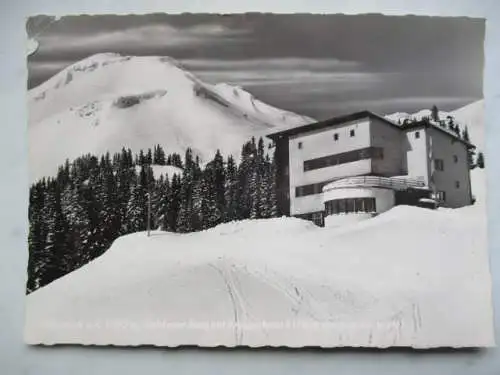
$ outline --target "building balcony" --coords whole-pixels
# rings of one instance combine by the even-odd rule
[[[327,192],[331,190],[338,189],[359,187],[380,188],[385,188],[398,191],[405,190],[412,188],[427,188],[424,179],[401,177],[391,177],[369,176],[355,176],[341,179],[331,182],[323,187],[323,192]]]

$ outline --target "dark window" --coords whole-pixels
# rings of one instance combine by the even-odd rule
[[[443,171],[444,169],[444,163],[442,159],[435,159],[434,162],[434,168],[439,171]]]
[[[332,200],[325,202],[325,211],[326,215],[333,215],[345,213],[372,213],[376,212],[376,203],[375,198],[348,198],[344,199],[340,199]]]
[[[460,182],[459,181],[455,181],[455,186],[457,189],[460,188]]]
[[[302,149],[302,142],[298,142],[298,149]]]
[[[376,212],[376,203],[375,198],[365,198],[365,212]]]
[[[364,210],[364,199],[362,198],[356,198],[354,201],[354,211],[357,212],[363,212]]]
[[[316,212],[304,214],[295,215],[296,217],[314,222],[315,224],[319,226],[323,226],[324,224],[324,212],[320,211],[321,212]]]
[[[322,188],[330,181],[325,181],[327,182],[321,182],[319,183],[306,185],[298,186],[295,189],[295,196],[298,197],[305,196],[322,193]]]
[[[323,213],[321,212],[316,212],[312,214],[312,220],[315,224],[319,226],[323,226],[324,224],[323,217]]]
[[[314,170],[331,166],[348,163],[365,159],[383,159],[383,149],[378,147],[367,147],[369,148],[360,149],[338,154],[330,155],[314,159],[304,161],[304,171]]]
[[[338,133],[334,133],[333,137],[335,141],[338,141],[339,137]]]
[[[359,159],[365,159],[370,158],[371,150],[369,149],[361,149],[358,154],[354,156],[353,154],[353,159],[356,158],[356,160],[359,156]]]
[[[454,164],[455,163],[459,162],[458,161],[458,159],[457,155],[453,155]]]
[[[339,209],[338,213],[345,213],[346,211],[346,199],[340,199],[338,200],[339,202]]]
[[[415,138],[418,139],[420,138],[420,133],[421,132],[417,131],[415,133]]]
[[[354,137],[355,135],[355,130],[353,129],[351,130],[350,131],[350,137]]]
[[[354,199],[350,198],[352,199],[346,199],[346,212],[355,212],[354,206],[355,207],[354,203]]]
[[[437,199],[442,201],[446,201],[446,192],[444,191],[438,191],[436,195],[437,195]]]

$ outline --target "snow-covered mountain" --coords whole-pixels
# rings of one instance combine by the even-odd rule
[[[31,179],[54,174],[58,165],[62,164],[66,158],[74,158],[89,152],[98,154],[117,151],[124,147],[129,147],[134,151],[161,143],[167,152],[184,152],[188,146],[203,159],[212,157],[218,147],[225,153],[239,154],[241,145],[252,136],[258,136],[267,132],[270,128],[294,126],[315,121],[310,118],[272,107],[258,100],[241,88],[225,84],[212,85],[204,83],[171,58],[154,56],[138,57],[108,53],[95,55],[71,65],[28,93],[29,113],[29,158]]]
[[[446,120],[447,116],[452,116],[463,129],[466,125],[468,128],[472,143],[477,146],[479,150],[483,151],[485,143],[484,134],[484,100],[479,100],[450,112],[440,111],[439,115],[441,119]],[[402,112],[398,112],[385,116],[389,119],[396,122],[399,120],[403,121],[405,119],[419,119],[423,117],[431,117],[431,109],[424,109],[412,114]]]
[[[128,345],[148,344],[165,345],[195,344],[208,346],[221,345],[358,346],[377,347],[398,346],[431,347],[490,346],[494,344],[484,205],[484,170],[475,169],[472,173],[478,204],[458,209],[430,210],[400,205],[373,219],[339,228],[318,228],[309,222],[294,218],[277,218],[226,223],[202,232],[187,234],[154,231],[150,238],[143,232],[120,237],[105,254],[79,269],[28,295],[25,334],[27,343],[80,343]]]

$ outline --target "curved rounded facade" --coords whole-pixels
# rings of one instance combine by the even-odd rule
[[[323,189],[323,198],[325,213],[325,226],[335,226],[366,219],[390,209],[395,205],[395,191],[394,182],[388,178],[369,176],[365,177],[358,177],[348,178],[336,181],[327,185]]]

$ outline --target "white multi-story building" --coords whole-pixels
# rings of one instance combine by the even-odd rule
[[[472,200],[467,153],[472,145],[451,132],[426,120],[400,125],[367,110],[277,132],[268,135],[275,143],[278,174],[278,203],[283,214],[310,219],[321,225],[325,222],[335,223],[361,217],[373,216],[399,204],[417,205],[437,199],[444,207],[458,207],[470,204]]]

